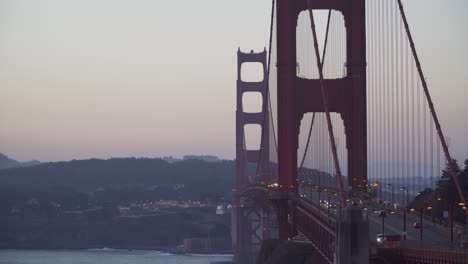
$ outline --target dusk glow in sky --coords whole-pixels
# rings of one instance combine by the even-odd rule
[[[237,49],[261,51],[268,43],[271,0],[206,0],[194,1],[54,0],[0,0],[0,152],[20,161],[33,159],[52,161],[89,158],[182,156],[186,154],[209,154],[228,159],[235,158],[235,126]],[[467,0],[436,1],[432,0],[407,0],[405,6],[430,89],[456,159],[468,159],[468,53],[466,49],[468,38]]]

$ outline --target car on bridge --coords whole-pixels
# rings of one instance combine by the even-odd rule
[[[362,206],[368,206],[370,204],[368,200],[359,200],[359,204]]]
[[[383,244],[385,239],[385,236],[382,234],[377,234],[377,235],[376,239],[377,243]]]

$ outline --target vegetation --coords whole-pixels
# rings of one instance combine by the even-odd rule
[[[153,211],[130,207],[132,215],[126,216],[119,213],[118,206],[128,206],[135,202],[163,200],[177,200],[182,201],[193,200],[214,204],[230,200],[234,181],[235,162],[231,161],[210,162],[193,159],[169,163],[161,159],[120,158],[105,160],[94,159],[88,160],[75,160],[68,162],[44,163],[32,167],[4,169],[0,171],[0,248],[83,248],[107,246],[129,248],[174,247],[186,237],[206,236],[211,221],[216,221],[215,207],[195,208],[170,208]],[[223,225],[229,221],[222,220]]]
[[[0,214],[8,212],[14,208],[24,206],[26,202],[34,198],[41,204],[59,203],[64,208],[70,210],[86,208],[90,205],[117,204],[126,204],[139,200],[157,200],[161,199],[182,200],[196,200],[215,203],[220,200],[230,200],[234,179],[235,165],[234,161],[209,162],[198,160],[189,160],[173,163],[169,163],[161,159],[144,159],[126,158],[103,160],[94,159],[88,160],[75,160],[68,162],[45,163],[31,167],[0,170]]]
[[[461,201],[457,190],[454,182],[451,176],[451,171],[449,166],[447,162],[446,168],[443,171],[440,179],[437,183],[437,187],[435,191],[435,198],[433,202],[436,214],[442,214],[443,211],[450,211],[453,207],[455,219],[461,222],[465,222],[466,220],[465,212],[459,204]],[[464,169],[462,170],[457,162],[454,158],[455,169],[455,173],[461,186],[465,200],[468,196],[468,159],[465,160],[464,165]]]

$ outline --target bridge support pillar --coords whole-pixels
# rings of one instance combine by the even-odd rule
[[[366,65],[366,9],[365,0],[314,0],[312,8],[316,10],[335,10],[341,12],[345,21],[346,39],[346,76],[336,79],[325,79],[326,87],[328,91],[328,111],[341,114],[345,128],[348,163],[348,184],[353,192],[367,192],[367,152]],[[314,79],[299,78],[296,71],[297,63],[297,38],[296,33],[299,14],[310,7],[308,0],[277,0],[277,37],[277,114],[278,146],[278,182],[280,191],[293,193],[297,194],[297,160],[298,140],[301,120],[304,114],[312,112],[317,113],[322,113],[326,111],[322,96],[320,80]],[[285,240],[289,237],[288,223],[284,222],[287,216],[280,213],[278,218],[280,239]],[[280,212],[287,212],[287,208],[283,208]],[[286,201],[281,203],[283,205],[287,205]]]
[[[269,123],[269,112],[267,106],[268,101],[267,86],[268,81],[267,74],[267,51],[244,53],[239,50],[237,51],[238,60],[236,125],[236,186],[233,193],[233,220],[232,224],[233,234],[233,247],[235,251],[235,257],[238,263],[255,263],[255,259],[263,239],[268,236],[267,231],[271,232],[270,227],[266,224],[270,222],[264,211],[270,209],[263,204],[254,202],[245,195],[250,186],[257,184],[266,185],[270,183],[269,154],[269,135],[268,131]],[[260,149],[247,149],[245,138],[245,129],[246,125],[259,125],[261,129]],[[260,81],[248,81],[243,78],[241,68],[244,63],[258,63],[262,65],[263,73],[263,79]],[[258,93],[262,96],[261,112],[255,113],[245,111],[243,103],[243,95],[247,93]],[[254,175],[249,168],[253,164],[258,165]]]
[[[369,264],[369,226],[367,220],[363,220],[362,210],[354,205],[348,208],[340,210],[337,223],[337,231],[336,248],[334,260],[334,264]]]

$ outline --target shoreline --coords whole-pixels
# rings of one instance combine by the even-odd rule
[[[147,247],[143,246],[133,247],[106,246],[82,247],[47,247],[43,248],[39,247],[30,247],[24,246],[26,247],[0,247],[0,251],[3,250],[67,250],[71,251],[75,250],[104,251],[108,250],[110,251],[114,250],[129,251],[156,251],[162,253],[166,253],[176,255],[232,255],[233,253],[232,251],[212,252],[186,252],[182,250],[177,248],[163,247]]]

